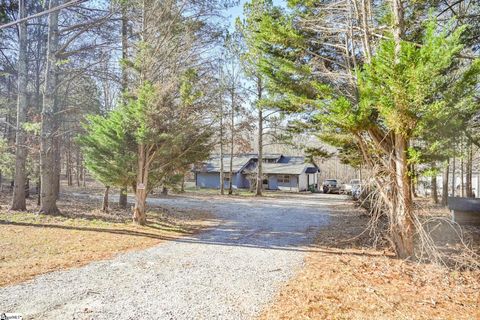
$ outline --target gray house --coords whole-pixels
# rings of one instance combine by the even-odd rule
[[[317,185],[319,168],[313,163],[306,163],[304,157],[292,156],[286,156],[279,154],[268,154],[263,156],[263,173],[264,177],[263,184],[264,189],[271,190],[298,191],[304,191],[308,190],[310,185]],[[251,183],[256,177],[258,162],[258,154],[241,154],[237,156],[233,156],[232,184],[235,189],[246,189],[250,188]],[[201,188],[220,188],[220,156],[214,156],[208,161],[195,167],[194,170],[196,187]],[[223,157],[224,167],[224,186],[227,188],[229,184],[230,168],[230,155]]]

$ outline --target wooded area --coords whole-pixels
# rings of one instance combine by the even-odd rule
[[[455,161],[461,161],[461,189],[464,196],[473,197],[472,171],[479,170],[480,126],[480,4],[474,0],[336,0],[312,1],[292,0],[278,6],[269,0],[251,0],[245,4],[244,16],[229,27],[225,19],[225,10],[237,3],[224,0],[155,0],[50,1],[2,0],[0,4],[0,129],[0,186],[7,177],[13,180],[11,210],[25,211],[30,186],[37,186],[41,214],[59,214],[56,203],[60,194],[60,178],[64,174],[68,185],[84,185],[88,174],[106,186],[103,210],[108,212],[108,194],[111,187],[120,188],[119,204],[126,209],[128,191],[135,195],[133,222],[146,225],[146,198],[156,188],[178,188],[194,165],[201,163],[218,151],[221,160],[220,193],[224,194],[224,167],[230,167],[228,194],[232,194],[232,155],[229,163],[223,163],[224,155],[254,150],[259,154],[255,194],[262,196],[262,155],[267,145],[294,143],[299,134],[316,138],[318,143],[304,146],[309,158],[320,162],[332,155],[324,146],[333,146],[342,163],[365,171],[365,189],[374,204],[370,209],[373,217],[387,216],[390,240],[399,258],[415,257],[416,238],[422,226],[413,209],[416,182],[423,176],[431,179],[432,201],[439,202],[436,176],[443,173],[442,204],[447,206],[449,173],[455,175]]]

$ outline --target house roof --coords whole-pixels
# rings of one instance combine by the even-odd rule
[[[319,171],[314,165],[305,163],[300,164],[282,163],[264,163],[262,168],[264,174],[285,174],[298,175],[303,173],[309,171],[308,173],[315,173]],[[255,171],[257,170],[252,170]]]
[[[314,173],[318,172],[318,167],[314,164],[305,162],[305,158],[301,156],[282,156],[280,160],[276,163],[264,163],[262,169],[265,174],[288,174],[297,175],[305,172],[308,173]],[[256,172],[256,168],[251,171]]]
[[[196,166],[193,171],[202,172],[212,172],[210,173],[220,172],[221,163],[220,160],[220,156],[214,156],[204,164],[200,166]],[[253,157],[250,155],[241,155],[237,156],[233,156],[232,171],[236,173],[242,170],[249,162]],[[230,172],[230,155],[223,157],[224,172]]]
[[[297,175],[305,172],[308,173],[315,173],[319,171],[318,167],[314,164],[310,163],[305,163],[305,158],[300,156],[284,156],[280,154],[265,154],[262,159],[275,159],[278,161],[274,163],[263,163],[262,169],[265,174],[286,174]],[[251,173],[256,172],[256,165],[248,165],[257,162],[258,156],[257,154],[241,154],[233,157],[232,169],[233,173],[237,173],[241,171],[245,173]],[[214,173],[220,172],[220,156],[213,156],[210,160],[200,166],[196,166],[193,170],[197,172]],[[230,172],[230,155],[223,156],[224,168],[224,172]]]

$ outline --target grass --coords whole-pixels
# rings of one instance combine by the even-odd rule
[[[206,212],[190,211],[186,210],[180,211],[169,208],[155,209],[148,212],[148,224],[144,226],[138,226],[131,223],[129,212],[124,210],[113,208],[110,214],[101,213],[98,209],[98,203],[74,199],[66,199],[59,202],[59,207],[62,212],[62,216],[50,216],[37,214],[33,211],[27,212],[10,212],[6,210],[6,197],[1,200],[0,219],[0,287],[15,284],[31,279],[37,275],[57,270],[82,266],[92,261],[110,258],[118,253],[146,248],[157,244],[162,241],[174,239],[181,236],[192,234],[215,223],[210,214]],[[29,207],[34,207],[33,203],[29,203]]]
[[[292,280],[285,285],[273,303],[264,310],[259,319],[271,319],[480,319],[480,271],[453,271],[433,264],[421,264],[395,259],[392,252],[384,245],[374,248],[369,240],[368,234],[352,239],[364,229],[368,219],[357,212],[343,208],[333,211],[331,219],[331,224],[319,234],[316,245],[305,261],[305,265]]]

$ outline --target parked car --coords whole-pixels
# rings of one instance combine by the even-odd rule
[[[341,191],[345,194],[352,195],[353,191],[354,190],[359,189],[360,185],[360,180],[358,179],[351,179],[349,183],[345,184]]]
[[[322,185],[323,192],[326,193],[333,193],[340,194],[342,185],[340,181],[336,179],[325,179]]]

